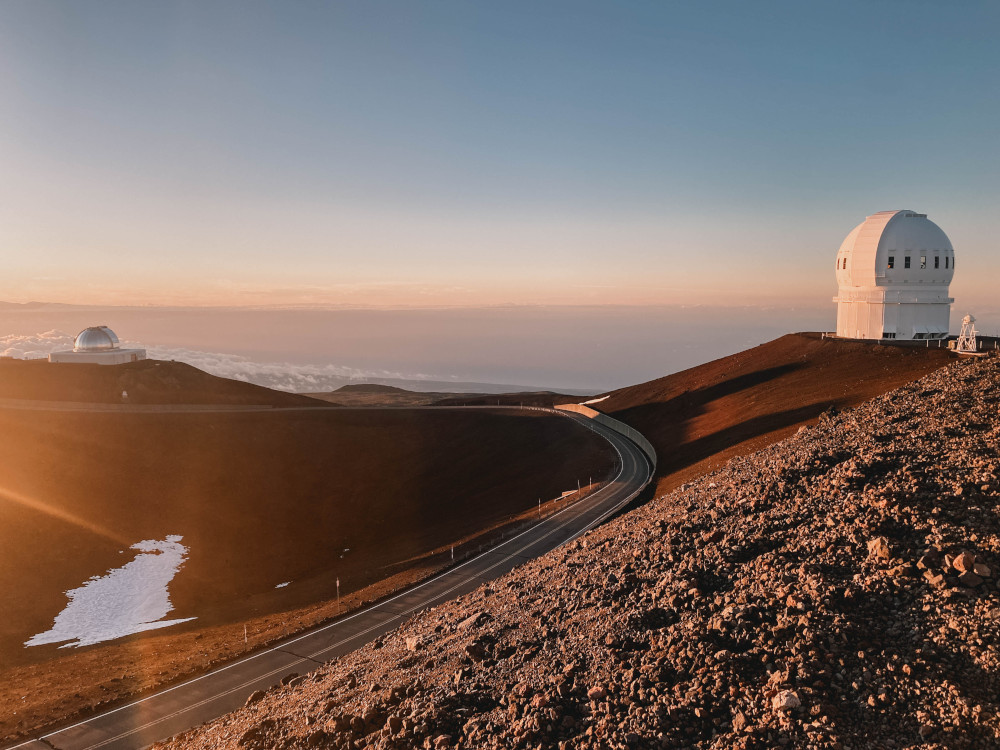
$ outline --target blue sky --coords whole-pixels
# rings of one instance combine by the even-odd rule
[[[972,304],[995,297],[1000,114],[1000,4],[983,2],[689,3],[645,2],[51,2],[3,0],[0,14],[0,299],[103,303],[387,305],[566,304],[814,301],[825,306],[834,290],[833,258],[843,237],[868,214],[895,207],[924,211],[947,232],[963,262],[952,292]]]

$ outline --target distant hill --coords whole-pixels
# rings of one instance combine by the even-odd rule
[[[409,407],[428,406],[443,398],[455,395],[447,392],[422,392],[407,390],[403,388],[374,383],[345,385],[333,391],[303,394],[317,399],[348,407]]]
[[[352,384],[343,386],[332,392],[335,393],[392,393],[396,394],[403,393],[411,393],[400,387],[371,383],[364,383],[362,384]]]
[[[945,349],[908,348],[826,338],[815,333],[790,334],[748,350],[655,380],[613,391],[606,399],[593,401],[590,405],[635,427],[653,443],[658,453],[659,491],[664,492],[725,463],[730,457],[751,453],[787,436],[828,409],[853,406],[913,381],[953,361],[954,356]]]
[[[501,394],[453,394],[434,403],[435,406],[480,406],[499,405],[516,406],[520,405],[531,406],[551,407],[556,404],[571,402],[581,397],[548,391],[527,391]]]
[[[127,402],[133,404],[198,404],[296,406],[323,406],[323,402],[302,395],[282,392],[243,382],[214,376],[185,363],[150,360],[112,366],[89,364],[50,363],[45,360],[0,359],[0,399],[118,404],[123,402],[122,391],[127,392]]]
[[[397,387],[371,383],[347,385],[330,392],[305,394],[314,398],[332,402],[342,406],[382,406],[401,407],[424,406],[515,406],[519,405],[551,407],[555,404],[580,399],[579,395],[562,394],[549,391],[531,391],[504,393],[429,392],[412,391]]]
[[[459,397],[476,397],[484,395],[502,396],[506,394],[543,392],[545,388],[535,385],[489,383],[466,381],[426,380],[395,378],[374,378],[367,378],[365,383],[345,382],[334,390],[312,391],[307,394],[316,398],[333,399],[333,394],[351,393],[356,396],[358,386],[371,393],[390,393],[390,390],[376,391],[374,387],[381,386],[395,388],[404,393],[419,394],[441,398],[454,396]],[[572,399],[589,398],[596,391],[560,388],[559,392],[567,394]]]

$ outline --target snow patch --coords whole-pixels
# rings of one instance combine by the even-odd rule
[[[92,577],[80,587],[66,592],[69,602],[64,610],[57,616],[51,630],[34,636],[25,643],[26,647],[57,643],[64,644],[59,648],[87,646],[136,633],[162,628],[196,619],[194,617],[169,620],[162,620],[173,608],[167,588],[186,558],[188,548],[181,544],[182,536],[172,535],[161,541],[144,539],[131,547],[141,553],[123,567],[111,570],[103,576]]]
[[[598,403],[610,398],[610,394],[603,397],[592,399],[587,401],[581,402],[581,405],[585,405],[594,404]]]
[[[286,587],[292,582],[288,581],[287,582],[283,582],[276,585],[274,589],[278,589]]]

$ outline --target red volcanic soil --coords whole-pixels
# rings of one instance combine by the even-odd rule
[[[604,441],[565,418],[537,412],[441,409],[323,409],[225,413],[124,411],[43,411],[0,407],[0,603],[0,739],[198,670],[243,648],[243,624],[249,624],[250,647],[329,616],[337,577],[344,596],[392,576],[400,583],[442,565],[449,545],[472,539],[576,485],[579,476],[604,477],[614,466],[614,453]],[[174,608],[167,618],[197,617],[192,622],[85,648],[23,647],[25,640],[50,628],[67,601],[65,592],[134,559],[130,546],[142,540],[160,540],[179,534],[190,553],[168,589]],[[132,365],[95,372],[83,365],[64,370],[63,387],[79,402],[89,395],[74,379],[78,374],[115,389]],[[0,367],[0,391],[51,399],[57,380],[49,380],[49,390],[7,383],[6,374],[24,369]],[[254,395],[244,384],[222,381],[230,404]],[[160,380],[144,389],[141,379],[135,392],[153,394]],[[142,363],[146,375],[159,376],[154,363]],[[187,402],[188,391],[180,390],[176,399]],[[210,389],[193,395],[207,399]]]
[[[816,334],[800,333],[786,335],[761,346],[662,378],[614,391],[608,399],[590,405],[635,427],[651,441],[658,452],[658,492],[664,492],[724,464],[730,457],[752,453],[795,432],[802,425],[813,421],[826,409],[852,407],[946,365],[954,356],[944,349],[909,348],[826,338]]]
[[[50,363],[45,360],[0,359],[0,399],[121,404],[123,391],[128,392],[127,402],[133,404],[191,404],[297,406],[324,406],[323,402],[300,395],[276,391],[256,385],[214,376],[184,363],[149,360],[113,366],[71,363]]]

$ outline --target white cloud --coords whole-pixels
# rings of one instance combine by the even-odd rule
[[[72,349],[75,337],[65,332],[56,330],[51,330],[46,332],[32,335],[13,335],[0,336],[0,356],[28,359],[46,358],[49,352]]]
[[[408,374],[390,371],[368,371],[341,365],[329,364],[322,365],[281,362],[257,362],[243,356],[153,345],[145,346],[140,342],[122,341],[122,347],[146,348],[149,358],[184,362],[211,374],[289,392],[320,392],[333,390],[349,383],[399,379],[426,380],[429,376]],[[75,336],[62,331],[51,330],[40,334],[0,336],[0,356],[28,359],[46,358],[50,352],[72,349]]]
[[[367,382],[377,379],[425,379],[425,376],[411,375],[389,371],[368,371],[346,366],[331,364],[322,365],[281,362],[258,362],[239,355],[204,352],[182,348],[151,346],[146,349],[150,358],[185,362],[212,374],[290,392],[320,392],[333,390],[351,382]],[[126,345],[140,346],[132,343]]]

